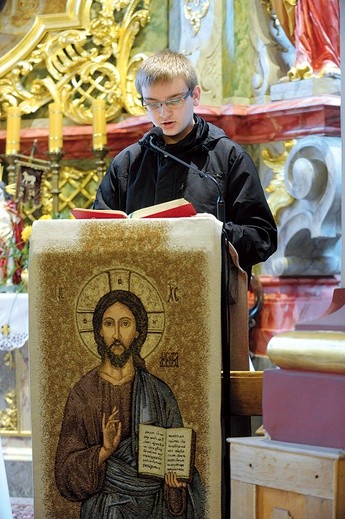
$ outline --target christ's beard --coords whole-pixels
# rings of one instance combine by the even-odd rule
[[[118,368],[123,368],[130,358],[134,352],[135,342],[133,342],[129,348],[125,349],[125,348],[121,341],[115,341],[112,345],[108,346],[104,343],[104,353],[108,358],[113,367]],[[121,354],[117,355],[113,353],[112,348],[114,346],[119,346],[120,344],[124,350]]]

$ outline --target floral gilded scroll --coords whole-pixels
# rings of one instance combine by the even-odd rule
[[[65,13],[41,14],[36,17],[31,28],[15,46],[0,59],[0,118],[5,119],[8,106],[20,106],[22,114],[34,113],[52,101],[61,103],[63,115],[79,124],[90,124],[92,120],[92,101],[96,98],[104,98],[106,105],[106,118],[109,122],[124,113],[132,115],[142,115],[143,110],[134,85],[134,80],[137,68],[146,56],[140,52],[136,54],[133,48],[138,33],[150,20],[149,5],[151,0],[68,0]],[[3,12],[8,8],[5,4]]]

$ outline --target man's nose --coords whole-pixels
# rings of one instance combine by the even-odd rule
[[[160,105],[158,109],[159,110],[159,114],[162,115],[164,113],[171,113],[172,110],[170,106],[169,106],[164,103],[160,103]]]
[[[113,337],[116,339],[118,339],[120,335],[120,329],[119,325],[115,324],[113,328]]]

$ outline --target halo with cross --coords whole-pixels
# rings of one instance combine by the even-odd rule
[[[77,300],[76,313],[77,326],[83,345],[95,356],[99,357],[94,338],[92,320],[95,307],[100,298],[109,291],[116,290],[127,290],[132,292],[141,300],[148,315],[148,333],[145,342],[142,347],[141,352],[142,357],[146,358],[153,352],[160,342],[165,326],[165,315],[161,297],[156,289],[148,279],[139,273],[126,269],[115,269],[104,271],[89,279],[82,289]]]

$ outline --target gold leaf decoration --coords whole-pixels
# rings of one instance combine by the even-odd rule
[[[125,112],[131,115],[142,115],[144,112],[134,84],[136,71],[146,56],[141,53],[131,56],[132,50],[137,34],[150,20],[149,9],[150,0],[103,0],[83,1],[78,9],[84,8],[83,14],[76,18],[83,22],[78,28],[74,17],[54,17],[55,25],[48,16],[38,16],[37,21],[32,30],[37,40],[37,24],[41,29],[42,36],[32,50],[27,41],[21,44],[20,60],[2,76],[0,67],[0,118],[5,119],[7,106],[20,106],[23,114],[35,113],[39,109],[52,101],[60,102],[64,116],[79,124],[92,124],[92,101],[96,98],[103,98],[106,103],[106,121],[113,120]],[[53,29],[47,31],[48,19]]]
[[[198,33],[201,27],[201,21],[206,15],[209,9],[210,5],[210,1],[206,0],[202,2],[199,0],[185,0],[184,11],[186,19],[190,21],[191,27],[192,25],[194,36]]]
[[[282,153],[275,156],[271,154],[267,148],[263,150],[262,155],[264,163],[272,170],[274,174],[273,178],[265,190],[270,194],[268,202],[273,215],[277,221],[281,210],[289,206],[294,202],[294,198],[287,191],[284,179],[284,173],[285,165],[288,155],[296,141],[294,140],[289,140],[284,143],[285,150]]]

